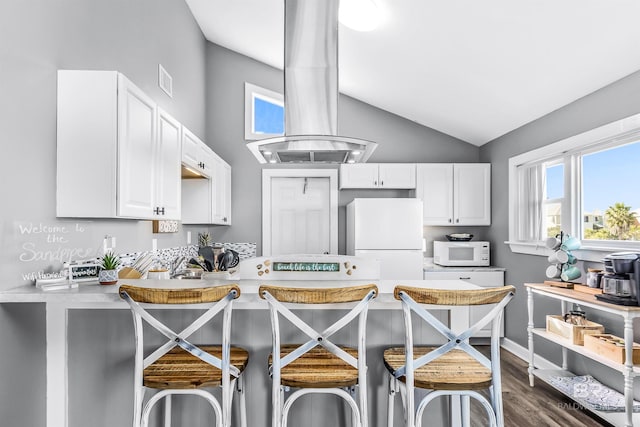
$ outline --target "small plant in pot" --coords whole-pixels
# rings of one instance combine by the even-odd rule
[[[115,254],[111,251],[104,254],[100,261],[101,265],[101,269],[99,273],[99,283],[103,285],[112,285],[117,283],[118,279],[117,268],[120,264],[120,260],[119,256]]]

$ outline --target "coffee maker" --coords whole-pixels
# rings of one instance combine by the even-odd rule
[[[597,299],[603,301],[619,305],[634,306],[640,306],[640,254],[631,252],[620,252],[607,255],[603,261],[605,268],[605,273],[601,281],[603,293],[595,296]]]

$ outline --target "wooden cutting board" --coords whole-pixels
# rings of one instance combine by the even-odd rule
[[[603,293],[602,289],[598,288],[592,288],[588,286],[581,284],[575,284],[573,289],[576,291],[594,295]]]
[[[572,282],[552,281],[544,281],[545,286],[546,285],[563,288],[572,289],[574,288],[574,283]]]

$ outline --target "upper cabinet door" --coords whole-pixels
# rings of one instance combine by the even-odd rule
[[[122,217],[143,218],[153,218],[155,192],[154,183],[154,167],[153,154],[155,150],[156,122],[156,104],[145,94],[121,74],[118,74],[118,171],[117,175],[118,189],[117,215]]]
[[[362,189],[371,188],[378,188],[378,164],[368,164],[340,164],[340,188],[358,188]]]
[[[207,145],[191,131],[183,126],[182,129],[182,163],[197,173],[210,177],[212,176],[212,168],[213,166],[210,153],[211,151]]]
[[[369,164],[340,164],[340,189],[352,188],[357,189],[379,189],[383,188],[392,189],[414,189],[416,186],[416,170],[415,164],[407,163],[392,163],[378,164],[373,163]]]
[[[212,184],[213,188],[212,224],[231,225],[231,168],[220,156],[215,155],[215,162],[213,165],[213,180]]]
[[[416,165],[409,163],[382,163],[378,165],[378,184],[379,188],[394,189],[414,189],[416,186]]]
[[[155,172],[156,200],[156,205],[154,209],[154,213],[158,218],[174,220],[179,220],[181,216],[181,169],[180,165],[181,151],[181,124],[169,114],[158,108],[158,131],[156,149],[156,159],[155,163],[157,167]]]
[[[453,192],[454,188],[453,181],[453,164],[441,163],[435,163],[431,164],[417,164],[417,174],[416,197],[423,200],[423,225],[452,225],[454,220],[453,201]]]
[[[480,164],[454,164],[454,209],[455,225],[491,225],[491,165],[482,163]]]
[[[424,225],[490,225],[491,219],[490,164],[474,163],[455,164],[443,163],[417,164],[417,178],[416,197],[423,200]]]

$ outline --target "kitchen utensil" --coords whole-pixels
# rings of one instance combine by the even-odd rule
[[[226,271],[230,268],[236,267],[239,262],[239,254],[235,251],[227,249],[218,256],[218,271]]]
[[[139,279],[142,277],[142,273],[141,273],[137,270],[131,267],[123,267],[118,273],[118,277],[121,279]]]
[[[189,264],[198,266],[203,270],[207,271],[206,265],[201,261],[200,260],[195,258],[191,258],[188,263]]]
[[[560,264],[567,263],[569,260],[569,254],[561,250],[559,250],[548,256],[548,262],[553,264],[560,263]]]
[[[207,267],[206,270],[211,272],[215,270],[215,263],[214,248],[210,246],[206,246],[204,247],[200,247],[198,251],[199,255],[203,257],[205,266]]]
[[[578,278],[581,276],[581,272],[579,268],[575,266],[570,266],[572,267],[567,268],[562,272],[560,276],[562,281],[570,281]]]
[[[587,274],[587,285],[591,288],[600,288],[601,286],[601,282],[603,275],[602,270],[589,268]]]
[[[230,262],[228,252],[224,251],[219,254],[217,259],[218,271],[226,271],[227,269],[227,263]]]
[[[550,249],[555,250],[559,249],[561,245],[561,241],[559,238],[555,237],[548,237],[545,242],[545,246]]]
[[[148,279],[168,279],[170,278],[170,274],[168,270],[166,269],[152,269],[148,271],[147,276]]]
[[[233,255],[233,256],[230,260],[230,261],[227,265],[227,270],[228,270],[235,267],[239,264],[240,260],[239,254],[235,251],[230,249],[225,250]]]
[[[154,261],[153,257],[150,254],[140,265],[137,269],[141,272],[143,276],[147,273],[151,266],[153,265]]]
[[[546,277],[551,279],[554,278],[560,278],[561,272],[562,272],[559,266],[557,265],[552,265],[546,268]]]
[[[573,237],[567,236],[566,240],[564,240],[560,247],[563,251],[567,251],[579,249],[581,245],[581,241],[575,237]]]

